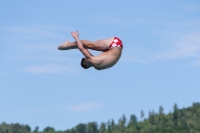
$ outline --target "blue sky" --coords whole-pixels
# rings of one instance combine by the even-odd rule
[[[93,121],[100,123],[113,119],[117,122],[120,117],[124,114],[128,119],[131,114],[136,114],[140,119],[140,111],[144,110],[146,118],[150,110],[158,111],[158,107],[162,105],[166,113],[173,109],[174,103],[177,103],[179,108],[190,106],[194,102],[199,102],[200,74],[200,0],[178,0],[158,1],[154,0],[130,1],[102,0],[98,2],[90,0],[82,1],[61,1],[46,0],[24,1],[26,0],[11,1],[1,0],[0,9],[0,78],[0,122],[27,124],[33,129],[38,126],[42,129],[48,126],[52,126],[57,130],[63,130],[71,128],[80,123],[85,123]],[[119,37],[123,41],[124,47],[122,57],[115,66],[107,70],[99,71],[92,68],[85,70],[81,68],[80,61],[83,56],[78,50],[62,51],[57,51],[57,46],[67,40],[74,41],[69,32],[79,30],[80,38],[94,41],[115,36]],[[99,52],[91,51],[96,56]]]

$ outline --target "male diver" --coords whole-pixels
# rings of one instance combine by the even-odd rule
[[[81,66],[86,69],[90,68],[88,67],[93,67],[98,70],[106,69],[111,67],[115,65],[120,58],[122,53],[123,46],[122,42],[119,38],[115,37],[110,38],[96,41],[92,42],[93,41],[83,40],[79,40],[79,35],[78,31],[74,32],[71,32],[71,34],[75,39],[77,41],[73,42],[70,42],[68,41],[64,43],[59,46],[58,47],[59,50],[65,50],[74,49],[78,48],[82,53],[85,57],[86,58],[82,58],[81,62]],[[102,53],[101,54],[97,56],[93,56],[89,51],[88,49],[90,49],[98,51],[102,51]]]

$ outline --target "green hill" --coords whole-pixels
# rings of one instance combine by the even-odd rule
[[[177,105],[175,104],[173,108],[173,112],[167,113],[169,114],[164,114],[163,111],[164,110],[162,106],[159,107],[159,112],[157,113],[153,112],[155,111],[150,111],[149,114],[148,118],[144,118],[143,119],[144,115],[143,111],[141,111],[141,121],[138,121],[137,117],[135,115],[131,115],[128,121],[124,115],[116,122],[113,120],[109,120],[108,122],[102,123],[99,125],[95,122],[90,122],[86,124],[81,123],[74,127],[74,128],[63,131],[55,131],[53,127],[46,127],[42,132],[38,131],[39,127],[37,127],[33,130],[31,130],[30,126],[26,125],[21,125],[17,123],[13,124],[8,124],[4,122],[0,124],[0,133],[54,133],[200,133],[200,103],[192,103],[194,104],[190,107],[181,109],[178,109]]]

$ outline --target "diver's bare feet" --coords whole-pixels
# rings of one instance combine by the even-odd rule
[[[66,42],[58,46],[58,50],[66,50],[71,49],[71,46],[69,41]]]

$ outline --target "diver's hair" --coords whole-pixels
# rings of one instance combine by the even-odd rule
[[[84,69],[88,69],[89,67],[85,65],[84,64],[85,58],[82,58],[81,63],[81,65]]]

